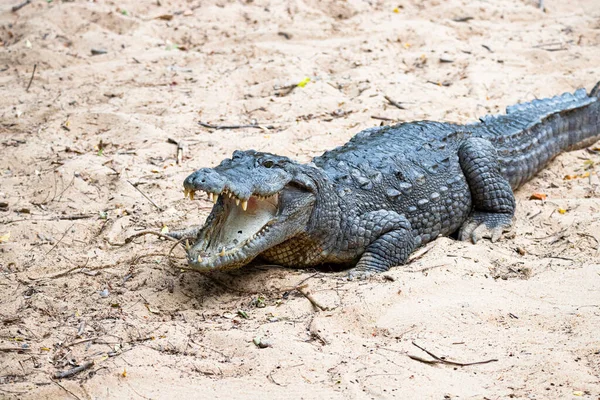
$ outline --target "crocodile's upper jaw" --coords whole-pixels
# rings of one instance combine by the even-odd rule
[[[248,263],[262,252],[292,237],[305,227],[314,203],[314,194],[289,183],[279,192],[268,197],[264,197],[254,194],[245,201],[237,198],[233,193],[226,191],[219,193],[208,193],[209,198],[216,203],[205,225],[198,235],[197,241],[188,251],[188,262],[191,267],[198,270],[221,270],[238,268]],[[186,190],[185,195],[194,198],[194,191]]]

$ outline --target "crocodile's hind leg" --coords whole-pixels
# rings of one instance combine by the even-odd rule
[[[472,240],[474,244],[480,239],[484,237],[490,238],[494,242],[500,238],[503,232],[510,228],[515,210],[515,202],[513,193],[509,182],[501,175],[496,150],[489,141],[481,138],[470,138],[459,148],[459,156],[460,164],[470,189],[473,207],[471,214],[462,226],[459,232],[459,240]]]
[[[349,279],[364,279],[374,274],[387,271],[390,267],[404,264],[415,247],[415,239],[412,232],[410,222],[404,217],[392,211],[380,210],[367,213],[362,216],[349,227],[349,237],[354,238],[353,243],[346,242],[347,248],[365,248],[356,266],[348,272]]]

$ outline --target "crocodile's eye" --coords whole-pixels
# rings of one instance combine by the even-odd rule
[[[269,160],[265,160],[262,164],[264,167],[269,168],[273,167],[274,164],[273,161]]]

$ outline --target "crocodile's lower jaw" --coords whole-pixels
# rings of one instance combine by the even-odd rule
[[[256,249],[269,231],[272,224],[276,223],[279,207],[279,194],[274,195],[266,198],[252,195],[243,206],[234,198],[220,195],[220,200],[215,206],[213,219],[204,229],[199,240],[188,252],[188,260],[190,267],[201,270],[224,269],[238,268],[247,263],[258,254]]]

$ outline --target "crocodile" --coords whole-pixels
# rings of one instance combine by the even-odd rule
[[[197,191],[206,192],[214,206],[204,225],[172,233],[175,238],[192,240],[194,245],[186,245],[189,268],[201,271],[224,270],[242,267],[257,257],[282,266],[303,268],[326,264],[342,264],[349,267],[349,278],[363,278],[405,263],[415,249],[441,236],[456,234],[459,240],[476,242],[484,237],[496,242],[512,224],[516,205],[513,192],[542,169],[559,153],[589,146],[600,139],[600,82],[588,93],[583,89],[553,97],[509,106],[504,114],[486,116],[474,123],[462,124],[421,121],[369,128],[358,133],[350,141],[303,164],[283,156],[251,150],[235,152],[216,167],[198,169],[184,180],[184,195],[193,200]]]

